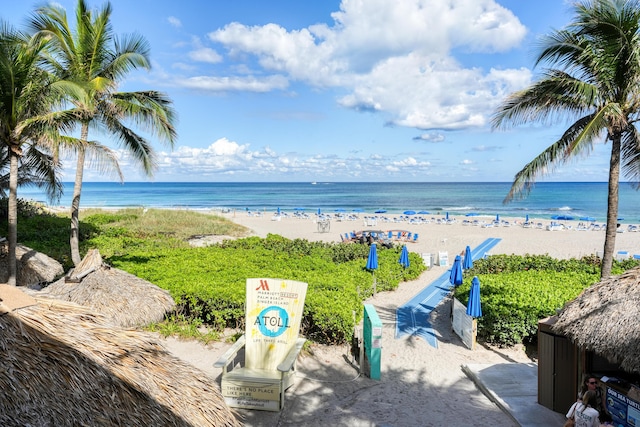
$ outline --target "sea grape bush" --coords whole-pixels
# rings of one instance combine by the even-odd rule
[[[312,242],[301,239],[290,240],[277,235],[229,240],[207,248],[194,248],[178,235],[185,235],[184,224],[196,224],[193,231],[214,226],[220,235],[231,226],[215,216],[186,212],[180,213],[180,225],[175,217],[165,216],[165,211],[149,212],[127,210],[116,212],[100,212],[89,215],[81,221],[81,248],[98,248],[106,262],[136,275],[170,291],[178,303],[180,319],[190,319],[195,324],[205,324],[219,330],[226,327],[244,328],[245,279],[249,277],[270,277],[300,280],[310,284],[302,323],[303,333],[312,340],[328,343],[348,342],[362,313],[362,301],[372,295],[374,276],[378,291],[395,289],[400,282],[416,279],[425,269],[419,254],[410,253],[411,266],[404,270],[398,262],[400,247],[389,249],[380,247],[378,252],[380,268],[374,272],[364,270],[369,250],[367,245]],[[567,301],[598,280],[600,260],[593,255],[579,259],[560,260],[544,255],[496,255],[474,262],[474,268],[465,273],[466,282],[455,290],[456,297],[466,305],[471,279],[476,274],[480,279],[484,317],[479,319],[479,335],[481,340],[507,346],[533,339],[536,335],[538,320],[555,313]],[[69,257],[68,218],[41,212],[40,207],[24,203],[19,210],[19,241],[62,262],[66,270],[72,266]],[[640,264],[638,260],[614,261],[613,274],[619,274]]]
[[[466,306],[473,276],[478,276],[481,284],[481,296],[483,316],[478,319],[478,336],[481,340],[503,346],[508,346],[536,339],[538,320],[557,313],[567,301],[575,298],[585,289],[599,280],[599,267],[597,257],[590,256],[580,259],[558,260],[545,255],[533,255],[519,256],[495,255],[474,263],[474,267],[465,274],[465,282],[455,289],[454,296]],[[615,270],[621,273],[624,265],[630,268],[639,263],[625,260],[625,264],[615,263]]]
[[[398,263],[400,248],[379,248],[379,269],[373,273],[365,270],[369,246],[354,244],[333,244],[296,239],[292,240],[276,235],[269,235],[265,238],[252,237],[226,241],[209,247],[184,249],[136,246],[128,247],[126,252],[115,252],[108,260],[111,264],[170,291],[178,303],[183,315],[199,319],[216,328],[243,328],[246,278],[257,277],[285,278],[309,283],[302,326],[304,335],[318,342],[341,343],[351,340],[354,327],[361,315],[362,301],[372,295],[374,274],[378,291],[393,290],[403,281],[416,279],[426,268],[417,254],[410,254],[411,266],[405,269]]]

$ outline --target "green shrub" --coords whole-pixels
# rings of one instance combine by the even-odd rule
[[[455,297],[466,306],[472,277],[477,275],[481,284],[481,297],[483,316],[478,319],[478,337],[484,341],[504,346],[508,346],[534,339],[537,333],[537,326],[540,319],[555,314],[567,301],[576,298],[584,289],[599,281],[599,265],[594,257],[586,257],[581,259],[557,260],[545,255],[539,256],[535,255],[517,256],[496,255],[474,263],[474,267],[465,275],[468,279],[455,290]]]
[[[373,294],[374,276],[377,291],[396,289],[400,281],[416,279],[425,268],[418,254],[410,254],[411,268],[403,269],[398,262],[400,248],[380,248],[378,252],[380,268],[373,273],[364,269],[370,248],[366,245],[312,242],[302,239],[291,240],[272,233],[265,238],[252,237],[225,241],[217,245],[201,248],[160,247],[157,242],[147,239],[131,240],[124,246],[122,237],[101,236],[91,242],[98,246],[110,248],[109,263],[170,291],[185,316],[200,320],[217,329],[226,327],[243,328],[244,322],[245,283],[247,278],[268,277],[303,281],[309,285],[302,324],[304,334],[316,341],[328,343],[342,343],[350,340],[356,323],[361,316],[362,301]]]
[[[404,270],[398,262],[401,248],[379,248],[379,269],[372,273],[364,268],[369,251],[368,245],[312,242],[302,239],[292,240],[276,235],[227,240],[220,244],[204,248],[192,248],[185,240],[196,233],[240,235],[246,231],[219,217],[186,211],[142,210],[133,209],[115,212],[97,211],[81,215],[80,232],[81,253],[90,248],[98,248],[106,262],[149,281],[171,292],[180,307],[174,318],[192,325],[174,325],[177,330],[192,330],[201,325],[212,327],[214,332],[226,327],[244,329],[245,280],[251,277],[269,277],[299,280],[309,284],[302,326],[303,333],[314,341],[329,343],[348,342],[362,314],[362,301],[372,295],[374,280],[378,291],[393,291],[401,281],[415,280],[426,269],[419,254],[410,253],[411,266]],[[567,301],[574,298],[585,288],[598,281],[600,260],[592,255],[581,259],[558,260],[545,255],[508,256],[496,255],[474,262],[474,268],[464,274],[468,279],[455,290],[455,296],[466,305],[471,279],[476,274],[480,280],[484,316],[479,319],[479,339],[502,345],[510,345],[535,338],[538,319],[554,314]],[[69,256],[69,217],[45,213],[39,205],[23,201],[19,204],[18,237],[21,243],[62,262],[66,270],[72,266]],[[612,272],[617,275],[640,264],[638,260],[614,261]],[[6,216],[0,227],[0,233],[6,233]],[[173,330],[170,324],[164,330]]]

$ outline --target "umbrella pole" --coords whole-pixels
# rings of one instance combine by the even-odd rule
[[[373,274],[373,296],[377,295],[376,294],[376,285],[377,285],[376,281],[375,272],[371,273]]]

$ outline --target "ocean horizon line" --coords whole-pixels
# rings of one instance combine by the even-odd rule
[[[608,182],[538,182],[524,197],[503,203],[512,183],[502,182],[443,183],[423,182],[318,182],[314,185],[310,182],[151,182],[145,181],[125,182],[83,181],[80,207],[111,208],[175,208],[205,210],[232,209],[236,211],[252,211],[273,212],[277,210],[291,211],[303,207],[308,213],[316,212],[319,207],[323,212],[351,211],[355,209],[368,213],[385,210],[389,215],[411,210],[429,212],[434,215],[448,212],[460,216],[470,213],[516,217],[548,218],[560,214],[578,217],[593,217],[600,221],[606,218]],[[17,193],[20,198],[30,199],[51,206],[70,206],[74,183],[63,183],[63,194],[57,199],[49,199],[43,191],[32,187],[21,188]],[[640,199],[634,187],[622,183],[620,187],[620,216],[635,222],[640,221]]]

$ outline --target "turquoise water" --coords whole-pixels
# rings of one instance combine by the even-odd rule
[[[153,207],[166,208],[260,210],[272,212],[279,208],[285,211],[301,208],[314,213],[319,209],[324,212],[360,210],[371,213],[377,210],[386,210],[389,214],[400,213],[406,210],[425,211],[434,214],[464,215],[474,213],[481,215],[500,215],[510,217],[523,217],[527,214],[536,218],[549,218],[554,215],[591,216],[602,222],[606,217],[607,195],[607,183],[538,183],[526,199],[503,204],[503,200],[512,183],[323,183],[188,183],[142,182],[114,183],[88,182],[83,184],[81,207]],[[620,192],[619,214],[623,222],[640,222],[640,193],[627,183],[621,183]],[[73,184],[65,183],[63,197],[58,201],[48,201],[43,193],[29,188],[20,188],[19,197],[43,202],[53,205],[70,206]]]

